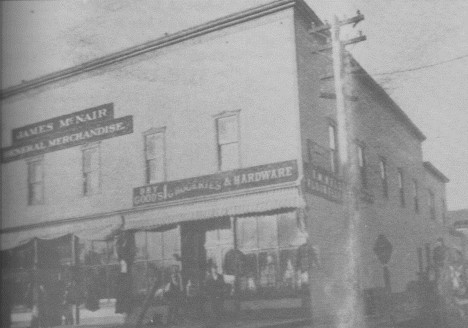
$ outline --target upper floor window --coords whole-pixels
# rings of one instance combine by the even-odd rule
[[[40,160],[35,160],[28,162],[28,205],[38,205],[44,203],[44,178],[43,159],[38,159]]]
[[[405,199],[404,180],[403,171],[400,167],[398,170],[398,184],[400,199],[400,203],[403,208],[405,205]]]
[[[432,220],[434,220],[436,219],[435,208],[435,197],[433,192],[431,191],[433,190],[429,190],[428,192],[429,196],[429,200],[428,198],[429,204],[430,216]]]
[[[328,127],[329,137],[330,161],[331,159],[331,171],[335,173],[339,173],[339,166],[338,147],[337,132],[336,127],[334,124],[330,123]]]
[[[95,145],[83,149],[83,195],[90,196],[99,193],[100,189],[100,149],[99,145]]]
[[[361,181],[362,185],[363,188],[367,188],[367,183],[366,166],[366,162],[365,149],[364,145],[360,144],[357,145],[358,159],[358,163],[360,174]]]
[[[417,180],[413,180],[413,195],[414,205],[414,209],[416,213],[419,213],[419,191],[418,182]]]
[[[145,135],[145,154],[146,176],[146,182],[147,184],[160,182],[165,180],[165,149],[164,145],[165,135],[164,131],[160,131],[156,132],[153,131]]]
[[[235,169],[239,168],[240,164],[239,147],[239,130],[238,113],[237,113],[226,116],[218,117],[216,120],[217,135],[218,165],[220,170],[223,171]]]
[[[446,224],[446,203],[444,198],[441,198],[442,210],[442,219],[444,224]]]
[[[380,159],[380,175],[382,184],[383,192],[384,197],[388,198],[388,190],[387,171],[387,166],[386,159],[382,157]]]

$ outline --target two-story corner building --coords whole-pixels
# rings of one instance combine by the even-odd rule
[[[313,51],[325,41],[309,32],[312,22],[320,25],[320,20],[302,0],[279,0],[69,68],[2,91],[2,251],[9,256],[11,269],[16,272],[18,291],[27,286],[29,269],[60,270],[68,264],[79,266],[84,286],[93,285],[100,299],[114,299],[118,293],[119,266],[114,236],[120,231],[128,231],[135,241],[135,258],[131,267],[134,294],[146,294],[154,281],[167,282],[171,266],[180,266],[187,295],[200,295],[208,262],[214,262],[231,287],[230,296],[239,295],[244,308],[307,307],[309,296],[316,316],[335,316],[343,304],[343,277],[350,259],[345,250],[351,239],[358,264],[359,297],[365,300],[367,314],[378,312],[376,299],[382,290],[401,293],[430,265],[431,244],[444,234],[445,189],[446,177],[430,164],[423,162],[421,144],[425,137],[381,87],[355,62],[358,69],[350,79],[352,126],[350,133],[361,184],[357,205],[360,221],[350,238],[349,222],[343,204],[344,182],[340,168],[336,106],[322,77],[331,71],[331,62]],[[19,305],[25,302],[19,292],[14,301]]]

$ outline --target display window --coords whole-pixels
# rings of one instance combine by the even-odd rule
[[[12,296],[13,297],[12,301],[14,306],[25,307],[28,305],[27,292],[28,294],[28,288],[31,281],[34,257],[34,252],[33,243],[31,242],[11,250],[1,251],[1,268],[2,274],[7,273],[12,279],[8,282],[14,286],[10,287],[15,291]]]
[[[244,298],[271,298],[293,296],[300,291],[305,291],[308,278],[307,254],[303,251],[308,249],[300,245],[306,245],[307,237],[298,221],[296,211],[271,215],[237,218],[237,244],[239,249],[244,255],[244,270],[240,278],[240,288]]]
[[[135,232],[135,240],[136,252],[135,261],[132,266],[132,274],[134,290],[138,296],[145,295],[151,288],[155,282],[162,286],[169,283],[171,273],[175,266],[180,269],[181,264],[179,260],[180,256],[180,230],[179,226],[172,226],[163,231],[139,231]]]

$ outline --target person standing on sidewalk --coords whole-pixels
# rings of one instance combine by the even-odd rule
[[[174,266],[172,270],[170,282],[166,287],[163,297],[167,301],[168,305],[168,324],[177,324],[181,322],[181,312],[182,306],[184,302],[184,296],[181,276],[179,272],[178,266]]]
[[[441,238],[441,237],[437,239],[436,245],[433,251],[433,261],[435,268],[436,280],[439,280],[441,274],[441,270],[443,269],[445,262],[447,250],[447,247],[445,246],[443,238]]]
[[[210,314],[209,318],[208,327],[213,328],[218,327],[221,321],[224,311],[224,296],[225,284],[223,276],[217,272],[217,268],[215,264],[211,263],[209,270],[210,270],[205,283],[206,293],[208,297]]]

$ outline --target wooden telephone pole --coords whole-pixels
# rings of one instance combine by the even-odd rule
[[[340,171],[344,184],[343,204],[347,231],[345,231],[346,238],[342,246],[345,253],[346,263],[341,263],[340,267],[344,267],[343,272],[334,278],[341,281],[341,286],[346,292],[346,298],[340,305],[339,313],[334,314],[338,327],[359,327],[362,322],[362,304],[359,289],[358,267],[359,249],[357,237],[358,233],[359,211],[356,206],[358,200],[360,188],[358,181],[359,176],[353,154],[353,149],[351,140],[353,127],[351,108],[347,108],[345,98],[352,98],[345,94],[344,89],[346,81],[345,60],[345,46],[366,40],[365,36],[360,33],[358,37],[346,40],[340,40],[341,28],[346,25],[353,24],[353,27],[363,20],[364,16],[358,11],[355,17],[339,20],[335,15],[332,24],[327,23],[311,29],[310,33],[316,34],[326,37],[332,43],[314,52],[319,53],[328,50],[332,50],[334,84],[335,88],[336,111],[338,139],[338,147],[340,162]]]

